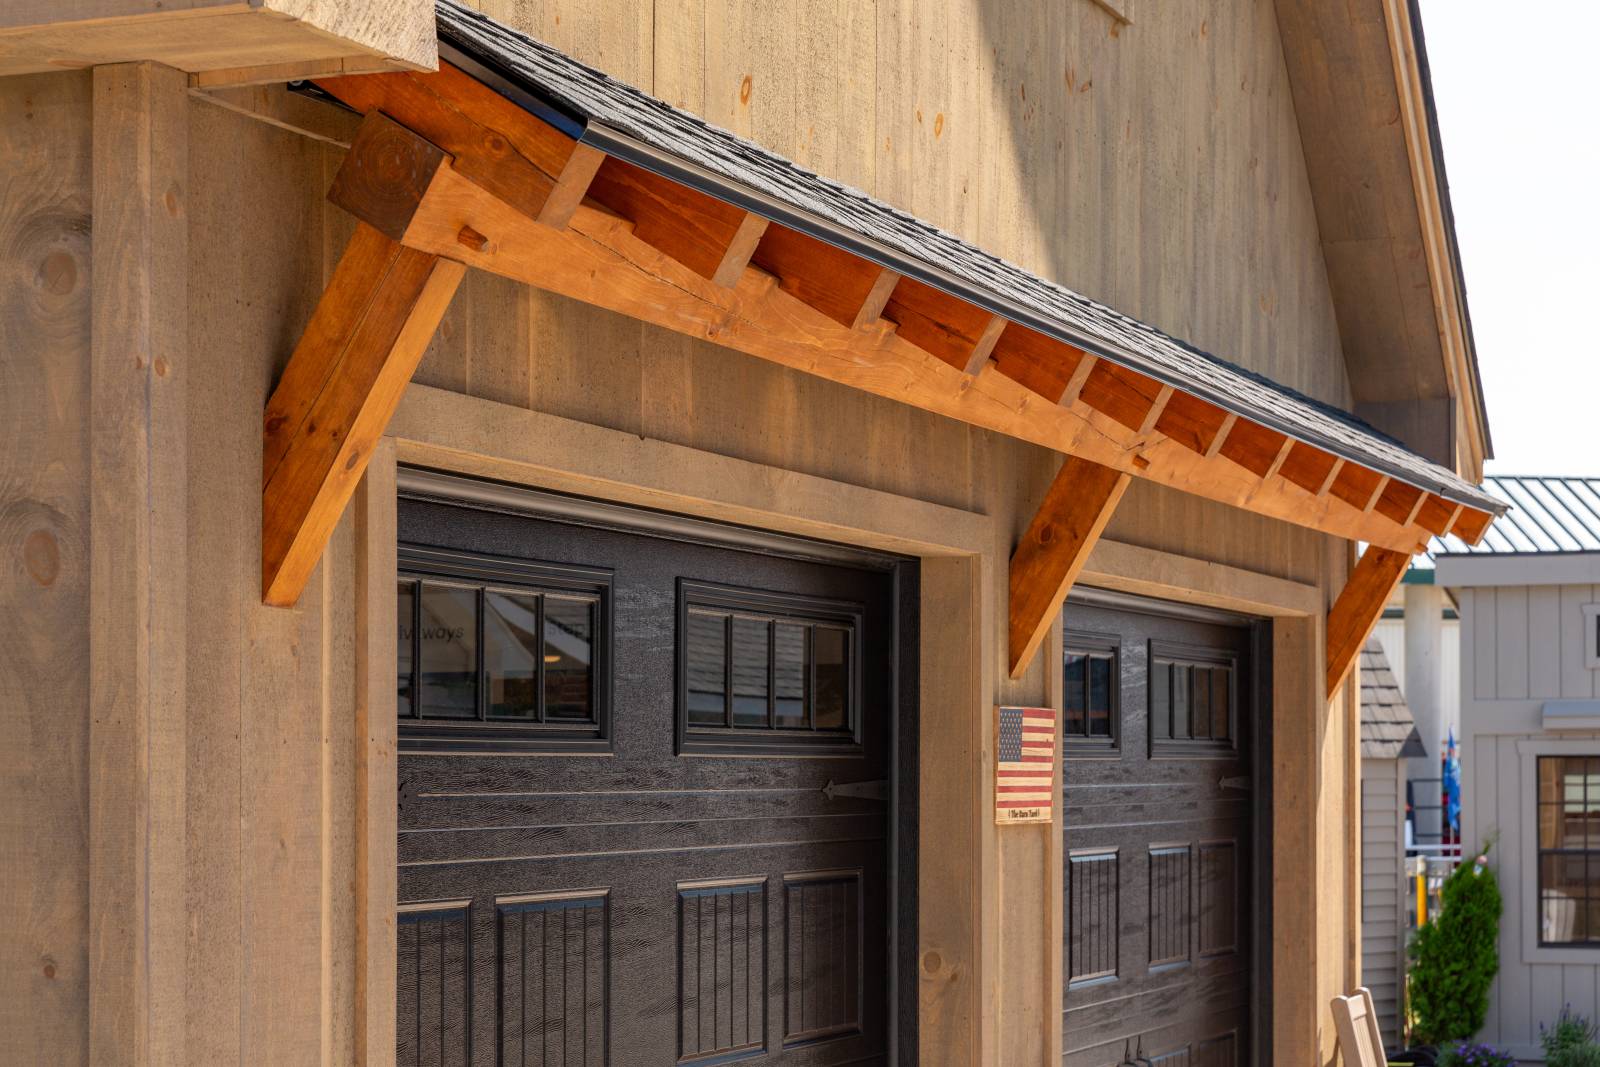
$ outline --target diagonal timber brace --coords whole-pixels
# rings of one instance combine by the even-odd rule
[[[266,408],[264,420],[262,546],[264,603],[292,607],[298,600],[466,269],[462,263],[404,246],[382,230],[401,232],[435,177],[448,168],[448,157],[380,117],[365,122],[334,184],[339,196],[363,200],[370,206],[341,259]]]
[[[1390,595],[1405,573],[1411,558],[1409,554],[1369,545],[1357,563],[1327,618],[1326,694],[1331,699],[1352,668],[1362,647],[1375,626]]]
[[[1068,455],[1011,559],[1009,586],[1009,652],[1011,677],[1020,677],[1035,654],[1132,478],[1128,473]]]

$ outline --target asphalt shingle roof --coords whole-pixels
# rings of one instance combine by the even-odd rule
[[[1372,639],[1367,642],[1360,655],[1361,706],[1360,713],[1361,748],[1363,758],[1392,759],[1426,755],[1426,751],[1400,686],[1378,641]]]
[[[577,139],[614,151],[623,143],[643,145],[658,169],[673,168],[673,178],[703,176],[702,187],[780,222],[816,226],[841,247],[950,292],[998,314],[1194,394],[1293,437],[1471,507],[1499,513],[1505,505],[1455,473],[1429,461],[1347,413],[1215,357],[1094,300],[1031,273],[865,193],[809,171],[780,156],[672,106],[452,0],[438,0],[438,32],[446,56],[488,69],[518,96],[533,98],[547,115],[564,116]]]

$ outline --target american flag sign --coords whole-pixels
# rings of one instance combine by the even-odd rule
[[[1043,708],[998,707],[997,711],[997,749],[995,806],[997,824],[1028,823],[1047,823],[1052,820],[1055,801],[1055,771],[1057,714],[1053,709]]]

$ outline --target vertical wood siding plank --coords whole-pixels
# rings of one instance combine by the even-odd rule
[[[1554,698],[1560,696],[1561,677],[1560,588],[1552,586],[1539,586],[1528,589],[1528,669],[1530,698]]]
[[[0,267],[0,323],[5,323],[0,392],[0,551],[10,568],[0,586],[0,612],[28,622],[0,635],[0,680],[8,697],[0,703],[0,809],[6,812],[0,883],[0,929],[6,930],[0,978],[0,1061],[16,1063],[87,1063],[90,966],[88,779],[90,684],[86,671],[61,669],[85,656],[89,638],[90,429],[84,414],[90,394],[92,299],[93,91],[89,72],[60,72],[0,80],[0,211],[0,245],[8,251]]]
[[[184,826],[186,495],[187,108],[186,80],[179,72],[152,64],[100,66],[94,74],[94,235],[90,402],[91,447],[90,746],[90,1061],[94,1063],[166,1063],[182,1056],[184,1019]]]
[[[255,574],[254,525],[258,508],[255,480],[242,473],[261,445],[255,418],[238,396],[237,365],[246,349],[243,337],[246,321],[227,295],[245,291],[240,248],[252,235],[238,223],[236,191],[221,189],[207,176],[238,173],[247,159],[250,125],[220,108],[196,107],[190,113],[191,226],[210,239],[191,243],[189,334],[207,343],[191,345],[189,496],[206,504],[188,512],[190,591],[187,625],[191,634],[205,634],[206,655],[190,657],[188,679],[190,705],[207,709],[189,722],[187,783],[190,854],[186,905],[192,926],[186,996],[189,1063],[241,1063],[241,1007],[244,976],[242,886],[242,663],[246,608],[257,601],[241,577]]]
[[[1473,609],[1467,616],[1472,622],[1472,647],[1474,670],[1474,696],[1481,701],[1494,700],[1498,695],[1496,681],[1496,638],[1499,625],[1497,617],[1498,602],[1497,589],[1481,588],[1472,591]]]
[[[1502,699],[1524,699],[1528,697],[1529,628],[1527,587],[1509,586],[1496,589],[1496,619],[1495,666],[1497,681],[1495,695]]]
[[[1479,810],[1497,813],[1492,825],[1478,827],[1482,836],[1498,831],[1500,882],[1504,906],[1500,942],[1502,959],[1519,959],[1526,923],[1535,921],[1535,902],[1524,899],[1519,868],[1526,828],[1522,819],[1522,790],[1533,786],[1522,782],[1521,758],[1514,738],[1480,735],[1472,742],[1492,755],[1491,777],[1482,784],[1484,791]],[[1491,1019],[1501,1042],[1513,1042],[1537,1029],[1531,1014],[1529,985],[1534,967],[1506,967],[1501,997],[1491,1003]],[[1464,849],[1481,848],[1482,841],[1464,840]]]

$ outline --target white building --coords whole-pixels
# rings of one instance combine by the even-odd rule
[[[1539,1028],[1567,1005],[1591,1018],[1600,1013],[1600,639],[1600,478],[1488,478],[1490,489],[1515,505],[1475,549],[1452,541],[1435,545],[1436,588],[1449,589],[1460,610],[1460,708],[1463,790],[1462,837],[1469,850],[1492,838],[1505,906],[1501,925],[1500,966],[1481,1039],[1537,1060]]]

